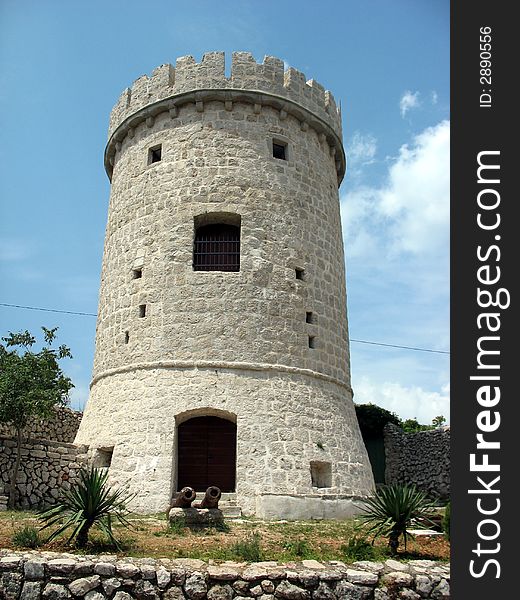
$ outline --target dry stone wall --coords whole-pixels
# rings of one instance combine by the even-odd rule
[[[392,424],[386,424],[384,432],[386,463],[385,479],[387,484],[413,484],[433,497],[443,500],[449,499],[450,493],[450,431],[449,427],[410,434],[405,432],[400,428]]]
[[[22,456],[17,483],[17,493],[16,504],[17,508],[30,509],[41,508],[54,504],[62,489],[68,490],[77,478],[79,469],[86,459],[87,446],[76,446],[68,443],[39,440],[38,442],[23,442],[22,447]],[[16,441],[12,438],[0,437],[0,497],[7,494],[9,483],[10,474],[14,464],[16,455]],[[5,494],[2,494],[2,486]]]
[[[425,560],[410,561],[406,564],[392,560],[381,563],[362,561],[349,566],[340,561],[320,562],[310,560],[282,565],[275,562],[207,564],[199,560],[182,559],[170,560],[119,558],[112,556],[77,556],[69,554],[60,555],[48,552],[11,552],[0,549],[0,598],[7,600],[66,600],[77,598],[88,600],[204,600],[231,600],[235,598],[258,598],[262,600],[363,600],[425,599],[446,600],[450,597],[450,570],[448,565]]]
[[[69,443],[73,443],[82,417],[82,413],[66,407],[58,407],[54,409],[55,414],[54,417],[48,419],[32,418],[24,431],[24,438],[29,439],[48,440]],[[16,434],[15,429],[4,424],[0,424],[0,436],[7,437],[15,437]]]

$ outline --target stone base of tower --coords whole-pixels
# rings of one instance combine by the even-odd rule
[[[365,503],[363,498],[353,497],[335,494],[299,496],[275,494],[259,494],[256,498],[256,506],[255,517],[268,520],[277,519],[297,520],[316,519],[345,519],[360,513]]]
[[[90,445],[89,453],[94,464],[109,468],[109,482],[115,486],[127,486],[136,496],[131,508],[137,512],[161,512],[167,509],[175,492],[186,485],[202,491],[209,485],[219,485],[218,477],[228,476],[229,488],[221,491],[235,493],[237,503],[245,516],[254,515],[265,519],[342,518],[359,512],[363,499],[373,493],[374,483],[368,456],[360,434],[354,408],[348,388],[307,371],[284,371],[282,366],[258,371],[244,365],[232,368],[200,366],[193,368],[173,364],[137,366],[96,378],[75,442]],[[205,451],[206,435],[195,428],[184,438],[185,425],[205,420],[224,426],[213,431],[214,445]],[[195,473],[199,462],[208,464],[207,481],[200,479],[200,473]],[[234,436],[235,454],[229,452],[230,436]]]

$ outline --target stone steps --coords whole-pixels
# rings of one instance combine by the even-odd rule
[[[218,507],[222,512],[225,518],[230,519],[236,518],[240,518],[242,515],[241,507],[237,506],[236,493],[222,493],[221,498],[219,502]],[[196,502],[201,501],[204,496],[205,491],[197,492],[197,497]]]

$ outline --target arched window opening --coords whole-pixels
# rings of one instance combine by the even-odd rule
[[[193,270],[198,271],[240,271],[240,226],[222,223],[210,223],[196,227],[193,257]]]

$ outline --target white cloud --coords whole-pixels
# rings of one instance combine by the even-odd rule
[[[354,401],[358,404],[372,403],[395,413],[402,419],[415,418],[422,424],[430,424],[433,418],[442,414],[449,423],[450,410],[449,383],[443,385],[439,391],[428,391],[418,386],[406,387],[396,382],[377,383],[364,376],[357,384],[354,389],[355,395]]]
[[[371,134],[362,134],[359,132],[355,132],[351,138],[346,150],[347,160],[347,171],[350,176],[360,176],[363,167],[373,163],[377,149],[377,139]]]
[[[418,91],[413,93],[409,91],[405,91],[400,100],[399,107],[400,107],[401,117],[404,118],[409,110],[416,108],[420,105],[419,97],[420,93]]]
[[[387,186],[380,191],[378,208],[383,216],[393,219],[392,234],[394,244],[398,249],[418,253],[440,245],[444,247],[448,244],[449,235],[450,133],[450,125],[448,121],[443,121],[435,127],[428,128],[416,137],[411,146],[405,145],[401,147],[397,161],[390,168]]]
[[[438,100],[438,95],[436,91],[434,89],[431,94],[431,101],[433,105],[437,104]]]
[[[70,407],[75,410],[83,411],[87,402],[89,394],[89,386],[84,384],[78,383],[76,381],[75,387],[71,390],[70,395]]]
[[[351,257],[369,257],[375,253],[391,254],[396,257],[403,253],[447,256],[449,241],[449,183],[450,121],[443,121],[436,126],[428,128],[415,137],[411,143],[401,146],[398,156],[389,168],[384,186],[378,188],[359,186],[348,192],[342,197],[342,222],[346,243],[347,254]]]

